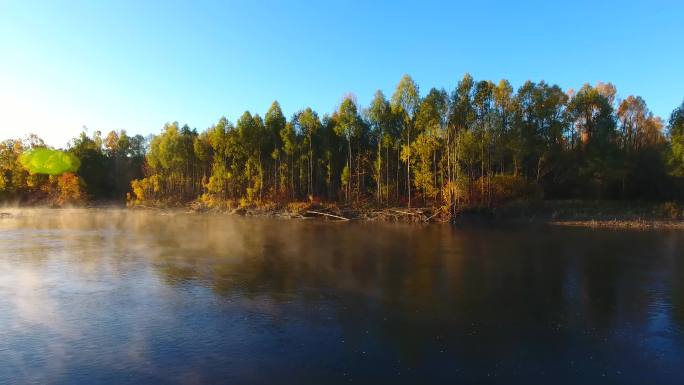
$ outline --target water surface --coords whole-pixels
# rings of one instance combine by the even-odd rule
[[[458,228],[438,225],[425,226],[240,218],[231,216],[106,210],[18,210],[9,218],[0,218],[0,384],[321,384],[356,383],[426,384],[463,383],[557,383],[682,384],[684,377],[684,232],[592,230],[539,227]]]

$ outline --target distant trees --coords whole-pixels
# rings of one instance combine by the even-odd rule
[[[32,165],[22,164],[21,154],[27,155],[50,154],[59,154],[64,152],[49,150],[42,140],[34,135],[29,135],[29,137],[23,140],[10,139],[0,142],[0,200],[10,200],[23,203],[46,202],[58,205],[75,204],[80,204],[86,201],[88,195],[85,189],[86,183],[80,173],[83,169],[79,168],[78,173],[74,173],[69,170],[53,171],[61,167],[55,163],[56,159],[53,155],[46,159],[44,164],[37,170]],[[74,168],[78,166],[78,161],[74,156],[67,153],[63,156],[77,161]],[[38,172],[63,172],[59,175],[53,175],[41,174]],[[124,182],[126,185],[130,184],[130,179]],[[124,190],[128,191],[128,185]],[[75,154],[72,148],[71,153]]]
[[[100,131],[94,131],[90,138],[85,131],[70,141],[68,150],[81,160],[81,165],[77,173],[84,184],[86,192],[90,199],[99,200],[124,200],[126,195],[130,190],[130,181],[143,176],[142,167],[145,161],[146,147],[146,140],[140,135],[129,137],[125,130],[120,131],[111,131],[103,139]]]
[[[35,146],[27,140],[26,141],[10,139],[0,142],[0,197],[8,198],[16,198],[27,194],[36,187],[38,176],[31,176],[28,171],[21,164],[19,160],[20,155],[25,151]]]
[[[202,190],[202,173],[203,169],[199,163],[198,155],[195,151],[195,141],[198,137],[196,130],[191,130],[187,125],[179,128],[178,122],[165,124],[161,135],[155,136],[151,139],[146,159],[146,173],[149,177],[139,181],[133,188],[134,194],[138,191],[145,191],[145,197],[174,201],[185,201],[196,197]]]
[[[286,118],[278,102],[273,102],[263,117],[246,110],[234,124],[224,117],[202,132],[174,122],[166,124],[160,133],[147,140],[141,136],[130,136],[124,131],[83,133],[71,141],[67,149],[82,161],[76,176],[58,179],[32,174],[17,164],[18,155],[29,148],[45,145],[36,137],[0,142],[0,193],[4,197],[28,195],[51,183],[57,190],[70,191],[74,201],[89,199],[120,199],[129,193],[131,202],[181,203],[198,200],[211,204],[230,202],[246,205],[266,202],[317,199],[355,204],[440,206],[453,212],[464,206],[493,206],[515,199],[541,198],[624,199],[672,199],[684,190],[684,103],[674,110],[667,123],[652,114],[643,98],[630,95],[621,100],[612,83],[585,84],[577,91],[564,92],[558,85],[528,81],[515,90],[508,81],[477,81],[466,73],[452,91],[433,88],[421,97],[418,86],[408,74],[401,78],[389,101],[381,91],[376,92],[367,108],[361,108],[353,95],[346,95],[332,114],[322,115],[307,107]]]

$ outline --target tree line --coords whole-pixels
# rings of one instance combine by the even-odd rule
[[[140,135],[130,137],[123,131],[113,131],[103,137],[100,131],[94,131],[90,137],[85,131],[68,143],[66,150],[80,159],[80,166],[76,173],[67,172],[60,175],[49,175],[32,172],[23,165],[20,160],[22,154],[35,149],[48,147],[42,139],[32,134],[24,139],[8,139],[0,142],[0,201],[24,204],[65,203],[80,204],[89,201],[113,201],[122,200],[130,190],[131,181],[144,176],[143,172],[145,160],[146,139]]]
[[[344,97],[335,112],[322,115],[308,107],[287,118],[276,100],[263,116],[246,111],[233,123],[224,117],[203,132],[174,122],[166,124],[158,135],[129,137],[125,132],[112,132],[104,138],[97,132],[90,137],[84,133],[70,142],[68,149],[80,158],[82,165],[77,174],[88,197],[99,199],[126,199],[133,204],[153,202],[171,204],[197,201],[211,206],[230,203],[243,205],[310,200],[336,201],[351,205],[398,206],[438,206],[453,210],[466,206],[492,206],[519,199],[594,199],[665,200],[681,198],[684,191],[684,103],[673,111],[668,123],[653,115],[642,98],[634,95],[618,100],[616,87],[609,83],[586,84],[578,90],[563,91],[558,85],[527,81],[515,91],[508,81],[477,81],[466,74],[452,91],[433,88],[423,95],[414,80],[406,74],[389,97],[378,90],[369,105],[361,108],[352,94]],[[18,141],[9,141],[0,146],[0,191],[20,192],[32,189],[17,179],[12,161]],[[23,143],[28,147],[41,144]]]

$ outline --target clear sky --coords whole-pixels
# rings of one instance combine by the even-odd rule
[[[245,109],[263,115],[273,100],[279,100],[287,116],[309,105],[321,114],[332,111],[346,93],[354,93],[362,105],[367,104],[377,88],[389,95],[403,73],[409,73],[419,84],[423,93],[435,86],[451,90],[466,71],[478,79],[509,79],[516,88],[528,79],[559,84],[564,89],[581,87],[584,82],[611,81],[617,86],[618,96],[641,95],[655,114],[665,117],[684,100],[684,1],[468,1],[255,1],[58,1],[0,0],[0,138],[21,137],[32,131],[52,145],[63,146],[86,126],[90,131],[120,129],[145,135],[158,132],[166,121],[177,121],[203,130],[224,116],[234,122]]]

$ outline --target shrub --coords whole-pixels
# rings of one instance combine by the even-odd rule
[[[529,182],[523,177],[511,175],[495,175],[490,178],[489,187],[491,190],[492,201],[496,204],[500,204],[518,200],[533,198],[536,196],[536,188],[535,184]]]
[[[157,199],[161,190],[160,181],[159,176],[155,174],[143,179],[133,180],[131,183],[131,187],[133,192],[133,196],[131,197],[132,203],[142,203],[148,201],[152,201]]]
[[[669,219],[676,220],[682,218],[684,213],[681,206],[676,202],[666,202],[658,207],[659,214]]]
[[[58,205],[77,204],[83,203],[86,199],[86,195],[84,189],[84,183],[78,176],[71,172],[67,172],[57,176],[50,176],[50,197],[53,202]]]

